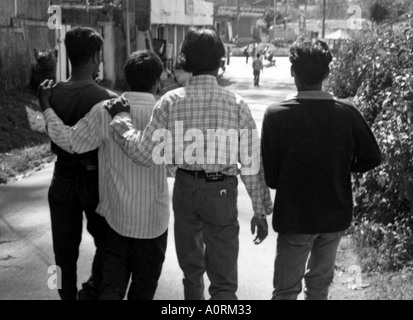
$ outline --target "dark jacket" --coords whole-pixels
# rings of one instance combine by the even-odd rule
[[[308,234],[329,233],[343,231],[351,225],[353,206],[351,179],[351,172],[365,172],[381,164],[381,154],[374,135],[361,114],[350,101],[329,99],[324,92],[319,92],[324,98],[319,100],[294,98],[268,108],[264,117],[262,133],[262,150],[266,182],[269,187],[276,190],[276,197],[274,207],[273,226],[276,232],[285,233],[301,233]]]

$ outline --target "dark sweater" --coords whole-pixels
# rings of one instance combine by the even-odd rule
[[[351,172],[365,172],[381,164],[381,154],[374,135],[361,114],[348,100],[307,100],[295,98],[278,105],[273,105],[268,108],[264,117],[262,133],[262,150],[266,182],[269,187],[276,190],[276,197],[274,205],[273,228],[278,233],[302,233],[307,234],[330,233],[343,231],[351,225],[353,206],[351,179]]]
[[[58,83],[54,89],[51,101],[54,110],[60,119],[68,126],[73,126],[89,112],[94,106],[100,102],[108,99],[117,97],[116,94],[98,85],[92,80],[88,81],[70,82],[62,83]],[[97,150],[92,151],[81,155],[68,153],[52,142],[51,149],[57,156],[57,162],[60,162],[72,165],[78,165],[82,162],[86,162],[88,164],[97,164]]]

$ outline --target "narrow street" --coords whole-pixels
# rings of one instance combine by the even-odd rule
[[[49,165],[43,170],[24,180],[4,186],[0,186],[0,299],[58,299],[57,292],[49,290],[47,283],[49,277],[48,268],[54,264],[47,197],[47,193],[54,165]],[[250,229],[250,222],[252,215],[252,206],[244,185],[240,182],[238,204],[241,229],[240,240],[239,273],[239,284],[238,297],[242,300],[267,300],[271,297],[273,262],[275,255],[276,235],[270,226],[270,236],[259,246],[254,245]],[[247,100],[257,125],[260,131],[263,115],[268,105],[282,101],[289,94],[293,93],[295,88],[290,73],[290,64],[287,57],[277,58],[276,67],[265,68],[258,88],[253,86],[252,61],[246,64],[244,57],[231,57],[231,63],[220,80],[220,84],[241,95]],[[170,225],[167,255],[155,300],[183,300],[182,278],[175,254],[173,236],[173,217]],[[78,265],[78,280],[79,284],[86,280],[89,275],[92,255],[94,249],[92,239],[85,230],[83,237]],[[173,179],[169,179],[170,193],[172,197]],[[271,217],[267,220],[271,227]],[[206,298],[209,298],[206,288]],[[208,283],[205,276],[207,288]]]

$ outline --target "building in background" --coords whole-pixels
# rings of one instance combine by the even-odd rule
[[[154,50],[162,59],[169,70],[172,70],[175,66],[180,47],[187,31],[192,26],[198,26],[213,27],[214,21],[214,7],[212,2],[197,0],[152,0],[151,3],[150,17],[151,27],[150,29],[153,40]]]
[[[257,26],[257,22],[262,19],[268,6],[267,2],[247,0],[214,0],[214,25],[217,31],[225,42],[249,43],[254,40],[260,40],[261,35],[258,27]]]

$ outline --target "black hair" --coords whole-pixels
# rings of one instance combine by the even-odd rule
[[[333,61],[333,56],[326,42],[318,39],[299,38],[292,46],[290,50],[290,61],[292,64],[293,71],[295,72],[296,77],[306,85],[314,85],[323,81],[328,74],[330,70],[329,64]]]
[[[193,73],[208,72],[216,70],[220,67],[221,60],[225,55],[225,47],[222,41],[215,31],[207,28],[191,28],[187,33],[181,48],[179,63],[182,67],[184,71]]]
[[[87,63],[94,55],[102,50],[103,44],[103,40],[101,36],[98,32],[91,28],[87,27],[75,27],[67,32],[65,39],[65,44],[68,56],[73,67],[78,67],[83,65]]]
[[[256,56],[258,57],[256,58],[260,58],[261,56],[262,55],[258,53]]]
[[[150,91],[159,79],[163,71],[163,65],[161,59],[154,53],[148,50],[143,50],[141,51],[137,51],[131,54],[124,67],[124,71],[126,80],[130,90],[135,91],[142,92],[146,92]]]

